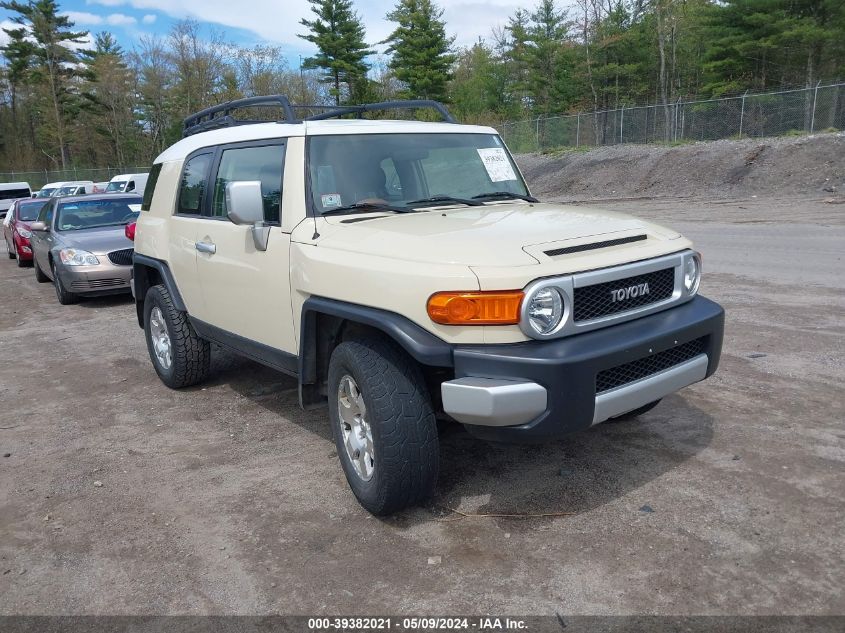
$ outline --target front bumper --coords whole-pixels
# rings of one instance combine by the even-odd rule
[[[506,345],[458,346],[454,348],[455,379],[442,384],[443,409],[477,436],[503,441],[540,441],[578,431],[656,400],[711,375],[717,368],[721,353],[725,312],[718,304],[699,296],[687,303],[638,319],[591,332],[551,341],[534,341]],[[607,389],[607,375],[615,376],[618,383]],[[597,378],[605,385],[597,394]]]
[[[33,255],[30,242],[28,238],[21,237],[19,234],[15,233],[13,239],[17,257],[22,261],[32,261]]]
[[[65,288],[69,291],[76,294],[87,295],[116,294],[130,291],[130,278],[132,266],[115,265],[108,261],[102,262],[108,256],[98,255],[101,261],[100,265],[92,266],[68,267],[61,265],[57,271]]]

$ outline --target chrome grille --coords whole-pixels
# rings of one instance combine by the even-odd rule
[[[120,265],[132,265],[133,261],[133,255],[134,249],[131,248],[127,249],[119,250],[108,253],[108,258],[113,264]]]
[[[675,268],[668,268],[657,271],[574,289],[574,322],[586,321],[623,312],[670,298],[674,292]],[[637,288],[637,291],[621,299],[614,300],[614,291],[623,290],[629,288]],[[647,284],[648,292],[643,292],[644,284]]]
[[[596,390],[597,394],[617,388],[652,375],[692,359],[706,350],[707,337],[702,337],[692,341],[658,353],[615,367],[601,371],[596,376]]]
[[[82,292],[124,286],[128,286],[128,281],[121,278],[108,278],[106,279],[100,279],[84,281],[72,281],[70,289],[73,291]]]

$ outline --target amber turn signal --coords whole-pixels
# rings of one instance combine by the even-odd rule
[[[508,291],[452,292],[437,292],[429,298],[427,306],[428,316],[436,323],[448,325],[497,325],[518,324],[520,306],[524,293],[520,290]]]

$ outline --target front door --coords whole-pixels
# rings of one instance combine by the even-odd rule
[[[294,335],[290,290],[290,235],[281,231],[280,225],[285,143],[277,139],[270,141],[256,141],[219,147],[212,173],[209,204],[197,234],[197,273],[203,298],[201,311],[194,314],[200,320],[244,339],[295,355],[297,351]],[[271,226],[267,251],[261,251],[255,247],[250,226],[236,225],[228,219],[225,196],[225,184],[236,181],[260,181],[264,202],[265,222]]]

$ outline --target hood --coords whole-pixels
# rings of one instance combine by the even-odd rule
[[[86,229],[73,231],[57,232],[62,247],[76,248],[100,255],[106,254],[112,251],[125,249],[134,247],[133,242],[126,238],[124,231],[124,225],[113,227],[106,227],[95,229]]]
[[[628,215],[589,207],[548,203],[507,202],[475,207],[429,208],[413,214],[393,214],[376,217],[356,215],[332,216],[318,220],[320,237],[316,246],[383,256],[398,260],[474,266],[492,266],[501,267],[543,264],[544,251],[559,247],[561,243],[580,243],[610,239],[628,235],[645,234],[650,241],[665,241],[679,237],[678,233]]]

